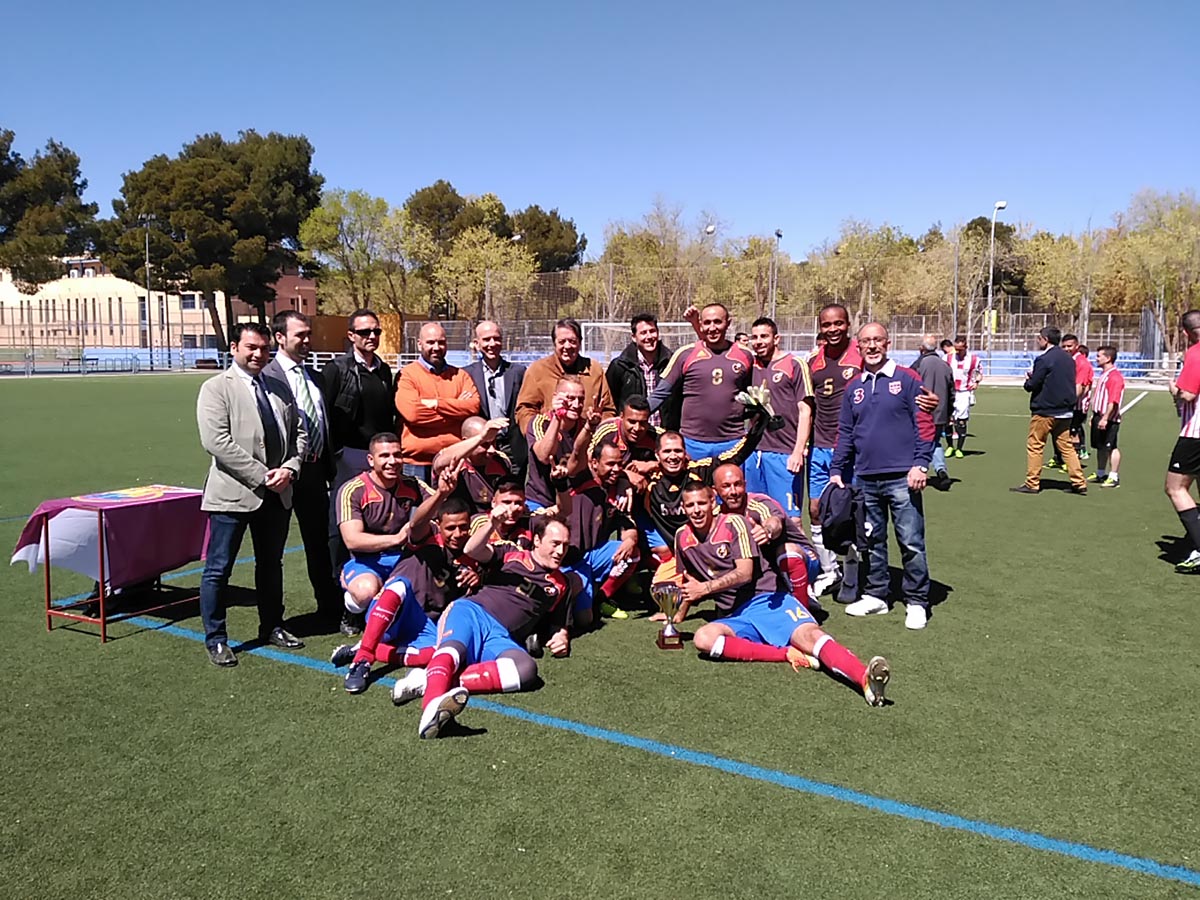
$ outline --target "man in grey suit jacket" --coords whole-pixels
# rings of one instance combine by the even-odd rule
[[[481,414],[484,419],[507,418],[512,424],[497,437],[495,445],[507,454],[516,478],[523,478],[527,462],[528,448],[524,433],[516,426],[515,413],[516,402],[526,371],[524,364],[511,362],[502,357],[503,338],[500,327],[496,322],[484,320],[475,328],[475,341],[482,358],[465,368],[475,385],[481,400]]]
[[[298,523],[306,557],[307,571],[322,624],[336,629],[343,612],[342,590],[334,574],[328,546],[329,486],[334,477],[336,465],[332,448],[328,406],[319,376],[305,369],[304,363],[311,351],[311,324],[307,316],[295,310],[283,310],[272,319],[271,327],[277,348],[276,357],[263,368],[263,376],[286,387],[293,399],[293,407],[305,428],[308,440],[299,475],[293,487],[293,510]]]
[[[288,649],[300,648],[304,644],[282,628],[284,610],[282,557],[288,531],[292,504],[292,483],[298,476],[307,447],[307,434],[286,386],[261,374],[270,357],[270,332],[260,324],[236,324],[230,331],[232,363],[228,369],[202,384],[197,401],[197,418],[202,446],[213,457],[202,497],[202,509],[209,513],[209,539],[199,595],[207,650],[213,664],[225,667],[237,665],[237,658],[228,643],[224,593],[246,530],[250,530],[255,556],[255,590],[259,613],[259,640]]]

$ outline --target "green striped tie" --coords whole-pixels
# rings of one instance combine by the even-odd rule
[[[309,453],[314,456],[319,457],[323,449],[323,436],[317,409],[311,393],[309,380],[301,366],[297,366],[292,369],[299,383],[295,389],[295,393],[306,419],[309,433]]]

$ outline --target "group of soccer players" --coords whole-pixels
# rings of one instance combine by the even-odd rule
[[[342,574],[348,607],[368,613],[359,644],[338,646],[331,661],[349,667],[344,686],[354,694],[368,688],[373,663],[410,667],[392,691],[395,703],[421,698],[420,737],[435,737],[464,709],[471,694],[524,690],[537,682],[537,657],[569,655],[573,640],[603,614],[626,617],[615,602],[624,585],[644,571],[637,584],[674,585],[678,592],[677,624],[711,601],[715,615],[694,632],[695,648],[711,660],[789,662],[794,669],[822,669],[862,694],[870,706],[882,706],[891,668],[882,655],[863,661],[819,627],[819,589],[836,576],[837,558],[823,546],[819,524],[807,536],[801,523],[806,471],[812,521],[818,521],[816,502],[828,481],[844,391],[863,369],[845,308],[834,304],[820,311],[818,348],[807,361],[780,351],[775,323],[766,317],[753,322],[747,349],[727,338],[730,316],[722,304],[688,312],[700,340],[676,351],[649,397],[630,396],[610,420],[585,404],[585,385],[569,373],[558,381],[550,407],[528,423],[529,467],[525,481],[514,479],[493,441],[508,421],[467,420],[461,441],[438,454],[429,486],[402,475],[396,435],[376,435],[369,449],[370,470],[343,486],[337,501],[339,527],[353,556]],[[664,403],[682,397],[679,431],[657,429],[649,420]]]

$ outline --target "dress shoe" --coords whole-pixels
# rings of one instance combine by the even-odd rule
[[[300,640],[285,630],[281,627],[275,627],[263,638],[268,644],[285,649],[299,649],[305,647],[304,642]]]
[[[361,613],[352,613],[347,610],[342,616],[339,629],[342,635],[348,636],[353,636],[362,632],[364,625],[365,615]]]
[[[1083,496],[1087,495],[1088,491],[1087,486],[1079,486],[1073,485],[1070,489],[1072,493]]]
[[[235,654],[226,642],[220,642],[207,648],[210,660],[215,665],[221,667],[233,667],[238,664],[238,660]]]
[[[1036,494],[1040,493],[1041,488],[1031,488],[1023,484],[1018,486],[1010,488],[1010,492],[1025,494]]]

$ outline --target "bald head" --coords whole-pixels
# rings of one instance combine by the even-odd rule
[[[464,439],[473,438],[485,431],[487,423],[485,419],[479,416],[471,416],[463,421],[461,428],[461,437]]]
[[[443,327],[435,322],[428,322],[422,326],[419,335],[418,342],[421,357],[435,369],[439,369],[445,364],[447,344],[446,337]]]

